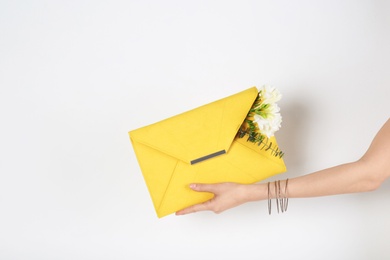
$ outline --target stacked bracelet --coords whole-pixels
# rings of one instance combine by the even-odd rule
[[[283,213],[287,211],[288,205],[287,186],[288,188],[288,179],[286,179],[285,183],[284,192],[282,195],[281,190],[280,180],[274,182],[275,198],[277,207],[277,211],[279,214],[280,210]],[[272,203],[271,200],[271,184],[269,181],[267,185],[268,201],[268,210],[270,216],[271,214]]]

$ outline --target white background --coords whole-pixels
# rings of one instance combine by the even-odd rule
[[[290,200],[289,212],[268,216],[266,201],[249,203],[217,215],[209,212],[178,217],[173,215],[160,219],[156,216],[127,134],[129,131],[254,86],[269,84],[278,88],[284,96],[280,104],[284,121],[277,137],[284,151],[288,172],[273,179],[290,178],[358,159],[366,150],[375,134],[389,117],[390,77],[390,1],[171,1],[3,1],[0,7],[0,259],[325,259],[390,259],[390,184],[388,180],[375,192],[318,198]]]

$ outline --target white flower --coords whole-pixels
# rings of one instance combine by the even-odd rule
[[[276,113],[274,114],[270,114],[265,118],[260,115],[256,114],[254,116],[254,121],[257,125],[259,129],[260,132],[265,135],[269,138],[275,135],[273,134],[280,129],[282,120],[280,113]]]
[[[266,104],[266,106],[261,109],[261,115],[266,118],[271,117],[272,117],[280,111],[280,110],[279,106],[275,103],[268,103],[270,104]]]
[[[265,85],[259,89],[259,90],[261,98],[263,104],[271,104],[276,102],[280,100],[282,97],[281,93],[278,90],[271,86]]]

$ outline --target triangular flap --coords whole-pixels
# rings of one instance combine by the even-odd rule
[[[166,190],[170,182],[176,166],[178,162],[177,159],[166,155],[166,156],[163,155],[158,151],[142,144],[136,142],[132,142],[137,159],[140,167],[143,174],[144,179],[148,189],[156,211],[159,209],[165,195]]]
[[[202,106],[156,123],[129,132],[131,138],[135,141],[142,143],[176,158],[188,163],[196,159],[225,150],[227,152],[235,136],[257,96],[258,92],[257,88],[253,87],[246,90],[219,100]]]

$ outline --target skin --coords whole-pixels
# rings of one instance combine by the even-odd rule
[[[357,161],[348,163],[325,169],[309,174],[295,178],[289,179],[287,194],[284,194],[285,181],[280,181],[281,193],[289,198],[303,198],[372,191],[376,190],[390,175],[390,120],[389,118],[376,135],[366,153]],[[210,192],[215,195],[211,200],[198,204],[192,206],[176,212],[176,215],[183,215],[200,211],[211,211],[219,213],[247,202],[263,200],[268,199],[268,192],[267,183],[252,184],[224,183],[219,183],[215,184],[191,184],[190,188],[198,192]],[[276,198],[272,188],[270,198]]]

